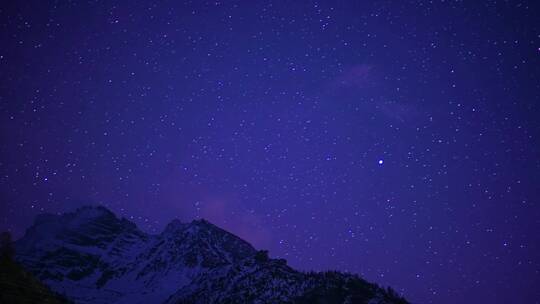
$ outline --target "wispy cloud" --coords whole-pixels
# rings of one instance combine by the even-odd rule
[[[257,248],[265,248],[269,246],[271,239],[271,233],[265,227],[257,214],[248,210],[232,200],[228,200],[213,198],[212,199],[208,199],[201,203],[200,216],[214,223],[246,240],[252,244]]]
[[[325,86],[328,96],[334,101],[353,102],[363,110],[380,113],[393,120],[403,121],[415,117],[419,112],[416,106],[403,100],[395,99],[397,98],[387,93],[391,90],[386,82],[382,72],[378,69],[376,65],[368,64],[358,64],[344,68],[342,72],[328,82]]]
[[[344,69],[342,73],[340,74],[329,83],[328,88],[331,90],[356,89],[361,89],[374,86],[376,82],[373,76],[373,66],[366,64],[359,64]]]

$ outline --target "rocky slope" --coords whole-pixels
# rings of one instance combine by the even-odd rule
[[[335,272],[319,273],[303,273],[290,268],[284,260],[270,259],[264,251],[257,251],[250,244],[204,220],[197,220],[188,224],[174,220],[160,235],[149,235],[141,231],[132,223],[124,219],[119,219],[110,211],[103,207],[83,207],[72,213],[39,216],[23,237],[15,243],[16,258],[28,270],[58,293],[64,294],[76,303],[270,303],[407,303],[393,293],[380,288],[353,275]]]

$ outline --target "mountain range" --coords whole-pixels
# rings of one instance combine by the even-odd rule
[[[408,302],[389,288],[385,289],[364,280],[357,275],[332,271],[328,272],[302,272],[289,267],[284,259],[270,259],[266,251],[256,249],[247,242],[203,219],[185,223],[173,219],[159,235],[147,234],[127,219],[119,218],[103,206],[84,206],[71,213],[38,215],[34,223],[14,245],[16,261],[28,272],[55,292],[76,303],[115,304],[159,303],[174,304],[187,303],[335,303],[403,304]]]

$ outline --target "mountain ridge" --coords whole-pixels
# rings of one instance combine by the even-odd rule
[[[127,219],[119,218],[104,206],[84,206],[72,212],[56,215],[39,215],[21,239],[15,241],[16,259],[26,269],[56,292],[63,294],[76,303],[165,303],[169,304],[188,303],[359,303],[381,304],[408,303],[395,293],[367,282],[356,275],[337,272],[306,273],[295,270],[287,265],[284,259],[270,259],[266,251],[256,249],[249,243],[204,219],[194,220],[189,223],[173,220],[157,235],[147,234]]]

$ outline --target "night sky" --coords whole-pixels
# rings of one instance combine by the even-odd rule
[[[335,269],[358,273],[371,281],[392,287],[416,303],[538,303],[540,296],[540,4],[531,1],[446,1],[158,1],[2,1],[0,8],[0,230],[10,230],[18,238],[40,212],[67,212],[86,204],[102,204],[134,222],[143,230],[158,234],[173,217],[187,221],[203,217],[279,257],[286,258],[291,266],[305,270]]]

